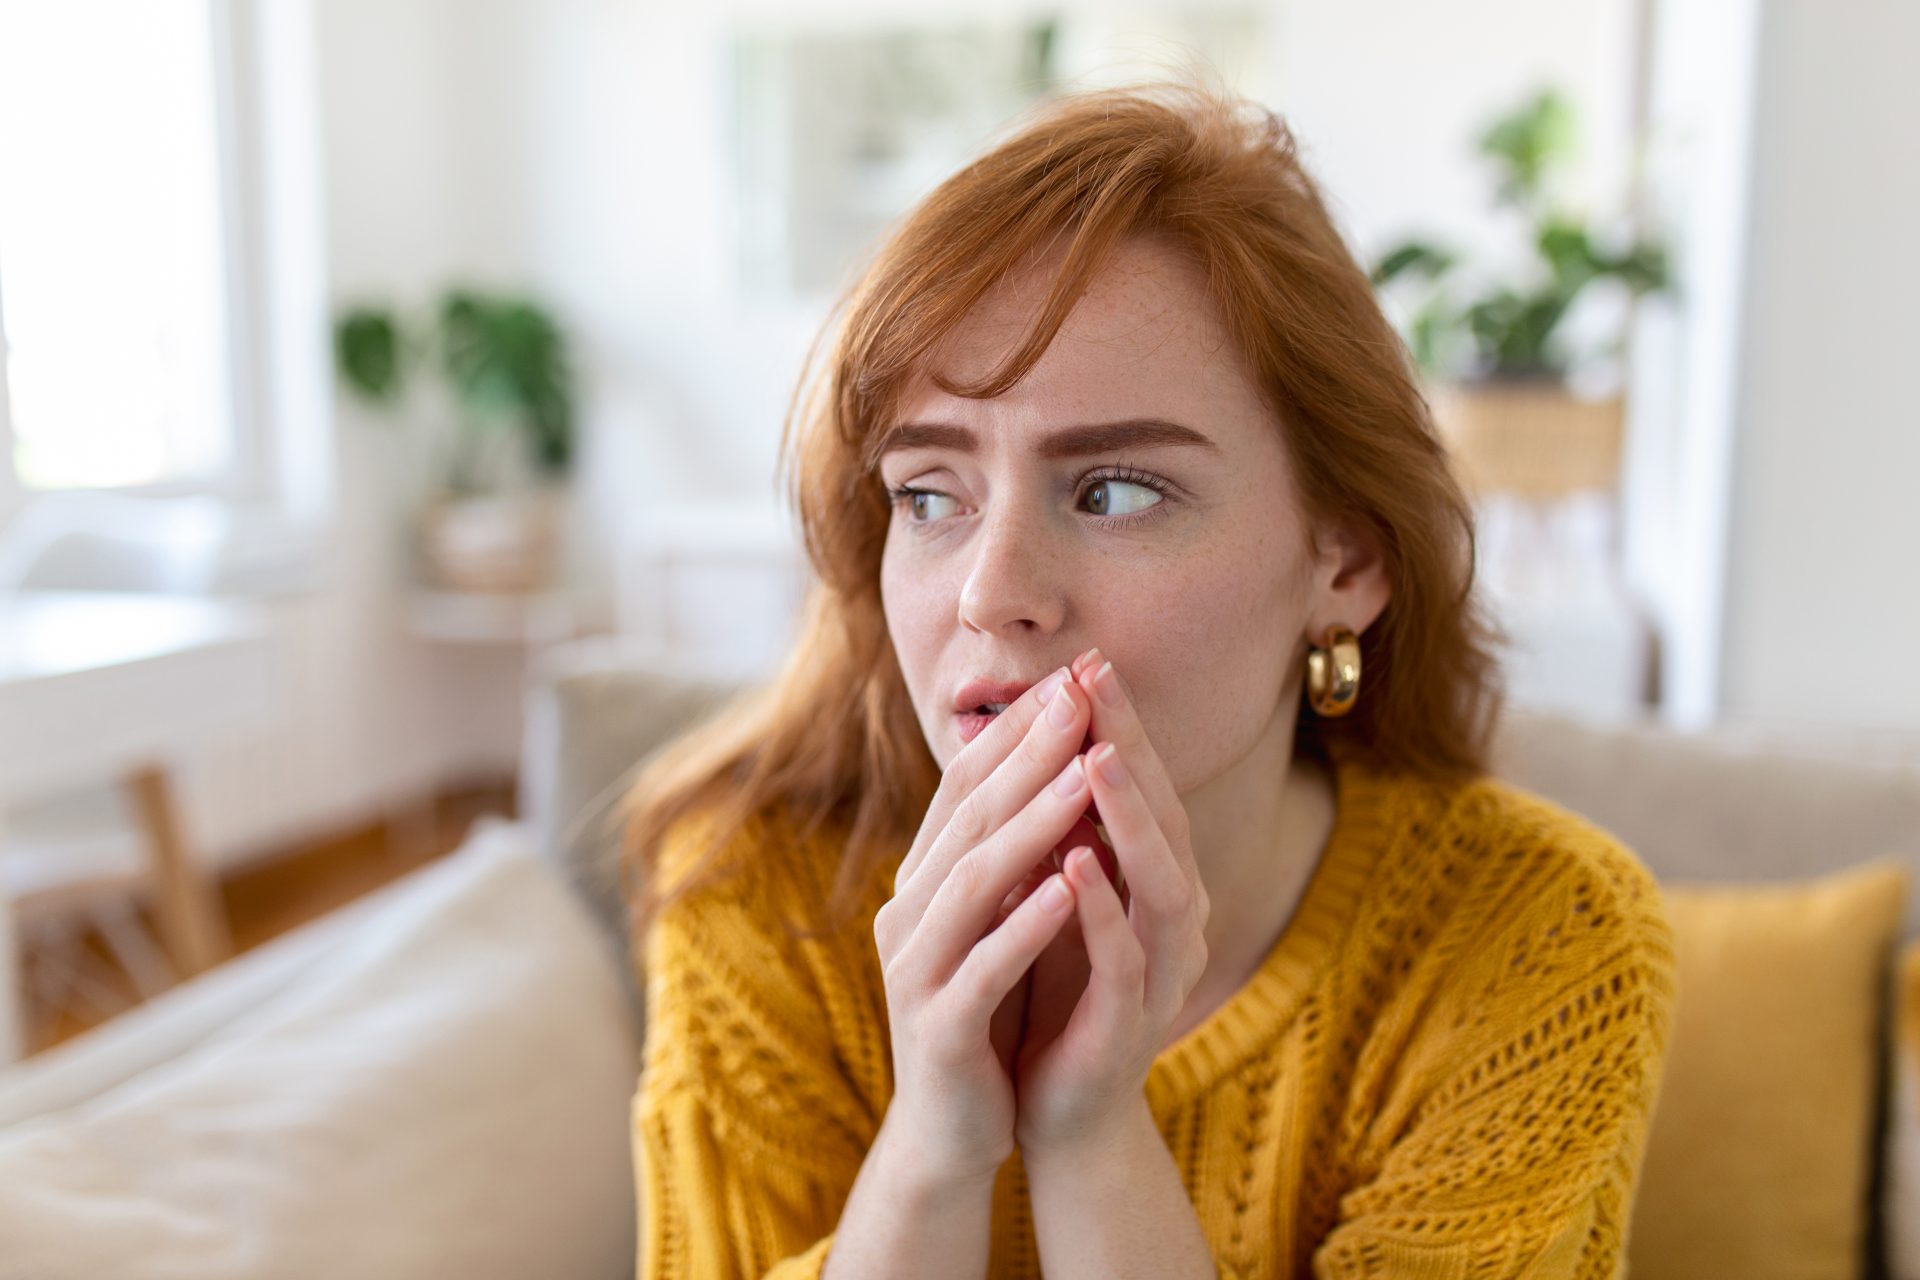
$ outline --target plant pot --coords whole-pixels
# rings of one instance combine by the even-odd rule
[[[417,531],[423,565],[435,585],[454,590],[484,593],[530,593],[552,585],[559,534],[561,494],[553,490],[531,491],[433,499],[419,513]]]
[[[1436,387],[1429,396],[1438,430],[1454,457],[1463,482],[1477,494],[1504,493],[1535,499],[1551,499],[1586,490],[1611,490],[1617,485],[1623,437],[1624,403],[1620,395],[1594,401],[1575,397],[1560,383],[1487,382]]]

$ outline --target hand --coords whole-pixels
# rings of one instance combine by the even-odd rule
[[[1091,715],[1086,697],[1065,669],[1023,694],[965,747],[948,767],[908,854],[894,876],[894,895],[877,911],[874,926],[890,1020],[896,1091],[885,1124],[905,1130],[913,1149],[950,1179],[991,1178],[1013,1150],[1014,1100],[1011,1071],[1024,1003],[1017,993],[1034,958],[1072,914],[1072,893],[1057,875],[1065,900],[1055,904],[1044,889],[1002,912],[1010,889],[1046,858],[1086,810],[1091,795],[1078,754]],[[1042,698],[1051,691],[1047,712],[1065,712],[1064,725],[1042,711]]]
[[[1138,1108],[1151,1066],[1207,962],[1204,926],[1211,909],[1191,851],[1188,819],[1161,758],[1151,745],[1114,669],[1095,651],[1075,669],[1076,685],[1091,695],[1093,750],[1087,753],[1093,796],[1125,886],[1117,889],[1098,858],[1098,840],[1074,847],[1064,865],[1076,894],[1076,929],[1060,931],[1035,962],[1024,1039],[1015,1063],[1016,1141],[1026,1152],[1083,1142],[1124,1121]],[[1100,766],[1109,758],[1119,761],[1127,781],[1106,781]]]

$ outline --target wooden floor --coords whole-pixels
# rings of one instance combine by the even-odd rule
[[[512,778],[443,793],[434,799],[432,824],[404,835],[376,822],[308,846],[287,849],[262,858],[226,876],[220,887],[237,954],[241,954],[299,925],[335,909],[458,847],[474,819],[489,812],[515,818]],[[59,1011],[32,1004],[28,1025],[36,1029],[28,1054],[50,1048],[112,1017],[77,1000]],[[140,1002],[139,992],[96,932],[85,936],[86,971],[112,990],[113,998],[103,1002],[117,1013]],[[30,950],[21,960],[29,977],[37,957]]]

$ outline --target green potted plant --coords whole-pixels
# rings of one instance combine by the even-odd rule
[[[391,307],[364,304],[344,310],[334,324],[336,366],[343,381],[367,403],[390,409],[408,400],[415,367],[429,363],[439,371],[453,426],[437,444],[434,483],[417,517],[418,548],[429,575],[440,585],[467,591],[522,592],[537,590],[550,582],[573,449],[572,375],[564,337],[549,313],[530,300],[456,288],[445,290],[436,308],[423,318],[405,319]]]
[[[1574,152],[1574,111],[1561,93],[1541,90],[1487,127],[1477,145],[1497,170],[1497,207],[1517,217],[1526,230],[1531,259],[1516,277],[1474,269],[1457,250],[1424,238],[1407,239],[1382,254],[1371,269],[1374,283],[1409,314],[1402,331],[1429,382],[1435,415],[1474,487],[1546,498],[1585,488],[1611,488],[1617,476],[1624,406],[1618,392],[1598,398],[1574,394],[1568,378],[1577,360],[1617,356],[1624,346],[1624,327],[1614,342],[1579,350],[1568,338],[1566,322],[1578,301],[1597,285],[1610,284],[1631,299],[1670,288],[1665,246],[1638,236],[1619,246],[1607,244],[1595,226],[1566,207],[1555,188]]]

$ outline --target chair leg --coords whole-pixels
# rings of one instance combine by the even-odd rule
[[[156,909],[163,935],[181,973],[189,978],[233,956],[233,944],[217,883],[205,867],[191,854],[182,838],[166,771],[156,765],[133,771],[123,780],[144,832],[153,870]]]
[[[92,913],[94,924],[123,969],[133,980],[143,999],[151,999],[178,982],[178,976],[140,918],[131,898],[122,898],[109,903],[97,904]]]

